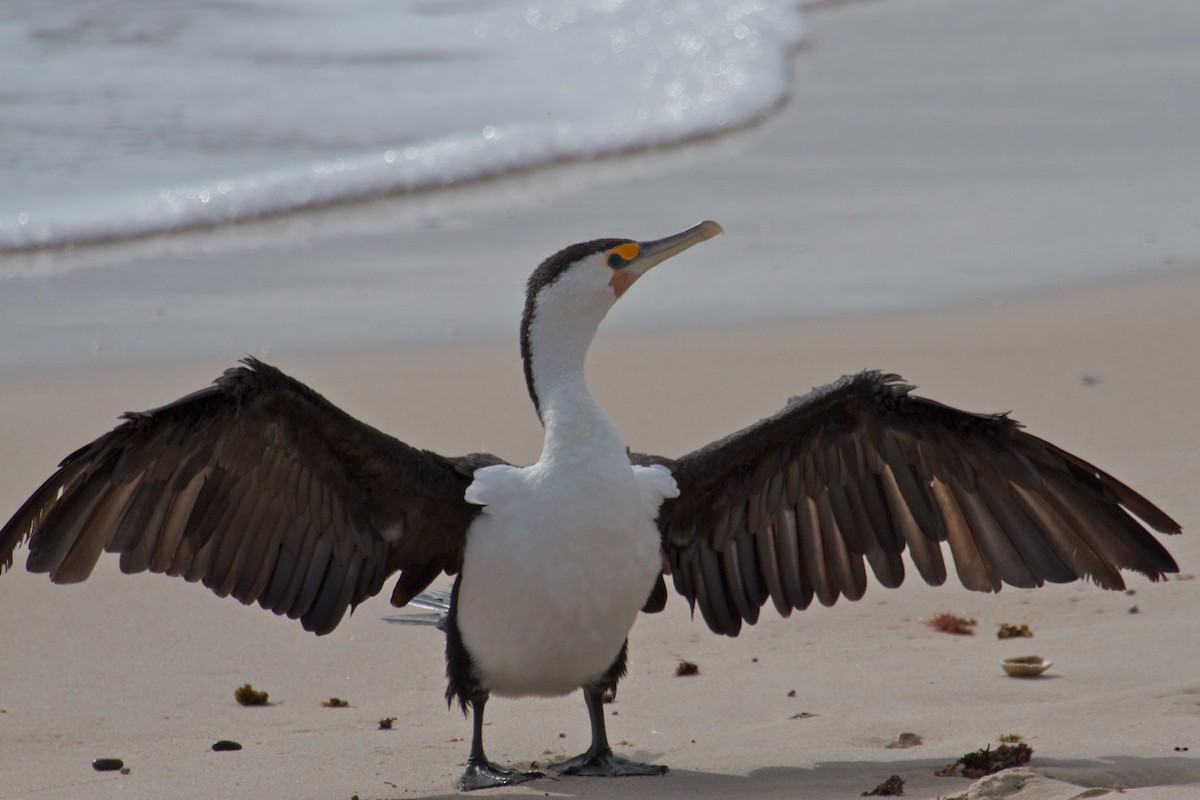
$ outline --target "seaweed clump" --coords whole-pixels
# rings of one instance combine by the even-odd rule
[[[975,779],[1028,763],[1033,756],[1033,749],[1023,742],[1013,744],[1001,744],[993,750],[990,744],[983,749],[966,753],[955,762],[934,772],[938,775],[947,777],[960,776]]]
[[[247,683],[235,690],[234,697],[239,704],[245,706],[258,706],[267,705],[268,701],[268,692],[254,689],[251,684]]]
[[[940,613],[928,620],[927,624],[936,631],[958,635],[974,635],[973,627],[978,623],[974,618],[961,617],[950,613]]]
[[[860,795],[864,797],[871,796],[879,796],[883,797],[900,796],[904,794],[903,789],[904,779],[897,775],[891,775],[890,777],[870,791],[864,792]]]
[[[997,635],[997,639],[1020,638],[1029,638],[1033,637],[1033,632],[1025,622],[1019,625],[1006,623],[1000,626]]]

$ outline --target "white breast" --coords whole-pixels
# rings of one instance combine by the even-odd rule
[[[513,696],[566,694],[602,676],[616,658],[637,615],[649,595],[661,566],[660,535],[655,522],[662,501],[679,493],[666,468],[632,468],[626,463],[593,464],[571,469],[551,469],[539,464],[524,468],[501,466],[479,470],[467,494],[468,500],[487,506],[469,530],[457,605],[457,622],[465,645],[473,659],[482,685],[494,693]]]

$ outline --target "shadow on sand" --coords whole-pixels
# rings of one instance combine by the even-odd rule
[[[916,798],[959,795],[972,784],[971,779],[938,777],[933,773],[953,760],[953,756],[942,759],[836,762],[823,763],[809,767],[767,767],[742,775],[672,769],[664,778],[600,779],[552,778],[493,793],[508,798],[574,797],[622,800],[693,800],[698,797],[780,797],[858,797],[892,775],[898,775],[905,780],[905,795]],[[1178,756],[1149,757],[1117,756],[1068,760],[1034,758],[1029,771],[1079,788],[1130,788],[1200,784],[1200,757],[1181,752]],[[463,794],[447,792],[426,798],[464,798]],[[482,792],[474,796],[482,799],[493,792]],[[637,758],[653,757],[649,754],[638,753]]]

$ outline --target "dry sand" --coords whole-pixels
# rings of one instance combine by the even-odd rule
[[[736,640],[715,637],[675,597],[664,614],[642,618],[632,633],[630,672],[611,711],[610,734],[619,751],[672,765],[664,779],[545,781],[491,793],[502,796],[851,798],[898,773],[912,798],[966,793],[968,780],[934,777],[933,770],[1008,733],[1020,734],[1036,750],[1031,770],[973,797],[1069,798],[1091,787],[1127,787],[1135,799],[1200,797],[1200,580],[1131,581],[1133,596],[1078,585],[984,595],[914,584],[780,620],[771,612]],[[0,578],[0,791],[2,798],[390,798],[448,795],[465,758],[469,724],[445,706],[441,634],[383,624],[386,600],[367,602],[330,637],[314,638],[295,624],[162,576],[120,576],[110,558],[82,586],[57,587],[18,568]],[[1188,576],[1199,564],[1200,423],[1193,409],[1200,392],[1200,274],[1192,272],[925,313],[636,335],[601,332],[591,362],[591,384],[634,448],[676,456],[777,409],[788,396],[865,366],[898,371],[931,397],[974,410],[1011,410],[1036,433],[1100,464],[1145,493],[1185,525],[1185,535],[1168,543]],[[826,149],[845,145],[843,167],[853,159],[852,133],[874,130],[888,98],[843,106],[830,94],[836,123],[823,140],[793,108],[762,128],[754,148],[712,153],[645,183],[626,202],[616,184],[553,205],[461,220],[440,236],[466,252],[497,240],[532,250],[553,229],[569,240],[625,230],[629,216],[657,220],[667,202],[683,204],[681,223],[711,214],[727,225],[736,252],[781,267],[809,248],[803,268],[842,268],[921,245],[936,259],[971,253],[979,270],[1011,259],[1128,259],[1131,272],[1195,251],[1194,240],[1148,238],[1152,230],[1130,226],[1131,250],[1098,252],[1094,227],[1123,231],[1124,210],[1166,196],[1172,152],[1122,200],[1119,181],[1093,186],[1115,151],[1086,149],[1017,173],[1018,154],[980,173],[974,156],[962,158],[957,190],[924,178],[922,156],[882,187],[842,168],[845,183],[789,194],[789,182],[814,178]],[[541,441],[511,342],[274,359],[355,415],[416,445],[448,453],[489,450],[517,463],[535,458]],[[213,362],[12,372],[0,376],[0,517],[15,509],[62,456],[112,426],[119,411],[156,406],[203,385],[230,363]],[[581,698],[490,703],[487,737],[492,758],[522,764],[573,754],[586,746],[587,726]],[[881,70],[862,60],[889,38],[887,3],[870,3],[814,18],[818,43],[854,42],[830,63],[815,49],[797,62],[813,79],[832,80],[857,60],[865,64],[860,87],[928,84],[910,63]],[[1000,43],[1012,22],[991,3],[964,0],[955,28],[922,42],[919,17],[905,17],[915,51],[991,31]],[[1056,662],[1046,678],[1022,682],[1001,675],[1002,657],[1038,653]],[[976,637],[933,633],[922,621],[943,610],[977,618]],[[992,191],[997,216],[973,219],[962,201],[978,189]],[[242,708],[232,694],[245,681],[270,692],[270,707]],[[1002,212],[1029,203],[1045,211],[1046,225],[1032,230]],[[1031,640],[996,640],[998,624],[1024,622],[1036,632]],[[129,775],[92,772],[96,757],[122,757]],[[241,753],[212,753],[209,745],[225,737],[243,743]],[[732,217],[706,207],[715,180]],[[886,746],[907,730],[925,742],[907,750]],[[409,258],[444,252],[422,234]],[[1112,58],[1101,75],[1124,75],[1137,64]],[[680,658],[699,664],[699,676],[674,677]],[[948,4],[911,3],[916,12],[943,14]],[[374,251],[350,257],[394,257],[395,241]],[[322,708],[331,695],[349,700],[348,709]],[[378,719],[395,716],[393,730],[377,730]],[[764,219],[760,240],[744,232]]]
[[[633,631],[630,675],[621,687],[609,730],[619,750],[672,765],[665,779],[543,781],[497,795],[852,798],[895,773],[907,779],[906,796],[931,798],[965,792],[969,780],[934,777],[933,770],[1008,733],[1019,733],[1035,749],[1034,777],[1018,797],[1072,798],[1085,786],[1138,787],[1131,797],[1200,797],[1200,615],[1200,582],[1185,579],[1153,584],[1134,577],[1131,596],[1079,585],[985,595],[908,583],[898,591],[870,590],[864,600],[778,619],[771,613],[736,640],[715,637],[675,598],[663,615],[644,617]],[[294,624],[165,577],[119,575],[109,559],[86,584],[63,588],[17,569],[1,578],[0,775],[8,798],[199,797],[408,797],[448,793],[465,757],[468,723],[443,704],[441,637],[434,629],[396,627],[378,620],[391,609],[377,597],[328,637],[311,637]],[[599,337],[590,366],[591,382],[633,447],[674,456],[776,409],[789,394],[867,365],[899,371],[934,398],[978,410],[1011,410],[1035,432],[1094,460],[1145,492],[1194,532],[1200,512],[1193,485],[1200,470],[1200,427],[1192,408],[1200,383],[1195,344],[1200,338],[1200,275],[1193,273],[941,312],[724,330]],[[311,358],[280,364],[368,422],[447,454],[485,448],[517,461],[535,457],[539,438],[510,343]],[[6,457],[0,467],[0,508],[13,509],[60,456],[108,427],[117,409],[155,406],[203,383],[223,365],[205,363],[11,375],[0,390]],[[586,720],[580,698],[491,703],[487,737],[492,757],[521,764],[571,754],[586,745]],[[1056,663],[1043,679],[1022,682],[1000,674],[1002,657],[1038,652]],[[955,637],[930,631],[921,621],[942,610],[977,618],[978,636]],[[1200,540],[1186,534],[1169,542],[1186,575],[1199,563]],[[240,708],[231,693],[245,681],[271,692],[269,708]],[[1002,622],[1030,624],[1036,638],[999,641],[993,633]],[[132,770],[127,776],[92,772],[91,758],[122,757]],[[905,730],[920,734],[925,744],[907,750],[886,747]],[[225,737],[246,745],[239,753],[211,753],[208,746]],[[696,677],[674,677],[680,658],[700,665]],[[331,695],[351,701],[346,710],[321,707]],[[379,718],[398,717],[391,731],[376,730]]]

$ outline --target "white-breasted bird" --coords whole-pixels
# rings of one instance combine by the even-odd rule
[[[639,611],[660,611],[667,599],[664,573],[716,633],[735,636],[769,600],[780,613],[863,596],[869,569],[886,588],[902,583],[905,550],[923,580],[938,585],[947,578],[942,542],[963,585],[981,592],[1089,578],[1105,588],[1120,589],[1125,568],[1156,579],[1178,567],[1147,527],[1177,534],[1178,524],[1135,491],[1096,467],[1028,433],[1005,415],[970,414],[913,395],[898,376],[865,371],[791,400],[779,413],[678,459],[632,454],[584,382],[585,357],[597,328],[617,299],[651,267],[723,231],[709,220],[674,236],[647,242],[607,238],[569,246],[541,264],[529,279],[520,339],[527,387],[545,431],[544,450],[533,465],[515,468],[490,455],[450,457],[415,449],[352,418],[305,386],[255,359],[228,371],[211,386],[154,411],[128,414],[120,426],[70,455],[0,531],[0,565],[10,567],[17,547],[29,540],[28,568],[63,584],[85,580],[103,551],[119,553],[121,570],[161,572],[201,581],[212,590],[301,620],[305,628],[323,635],[398,572],[391,602],[403,606],[443,573],[455,575],[447,626],[447,700],[474,714],[470,757],[458,786],[468,790],[540,777],[490,763],[482,743],[483,711],[489,695],[563,695],[583,688],[593,739],[586,753],[552,767],[562,774],[647,776],[667,769],[617,757],[607,743],[601,697],[624,675],[627,636]]]

